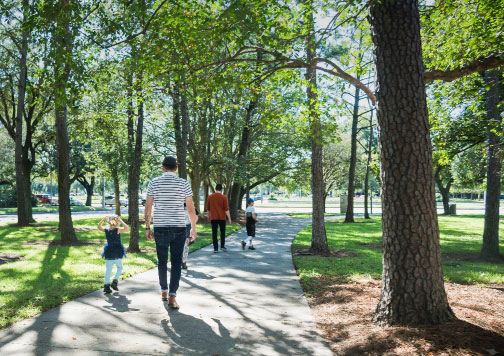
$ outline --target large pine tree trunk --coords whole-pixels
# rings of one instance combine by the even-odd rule
[[[355,190],[354,186],[355,180],[355,174],[357,158],[357,136],[358,124],[359,112],[360,90],[358,87],[355,87],[354,101],[353,112],[352,129],[351,136],[351,151],[349,171],[348,180],[348,201],[346,214],[344,223],[354,223],[354,200]],[[360,80],[360,76],[357,76],[357,79]]]
[[[490,89],[485,92],[485,104],[487,119],[487,194],[485,204],[485,219],[483,237],[483,241],[481,251],[481,257],[488,260],[498,258],[499,256],[499,211],[500,197],[501,175],[501,150],[500,146],[502,141],[500,138],[501,132],[501,118],[498,106],[499,100],[499,85],[501,74],[497,69],[492,71],[488,71],[484,74],[486,87],[487,85]]]
[[[308,103],[312,154],[312,164],[311,168],[312,178],[312,235],[311,252],[319,254],[325,254],[329,253],[329,249],[327,241],[324,218],[324,195],[325,191],[323,177],[323,152],[322,148],[323,142],[321,122],[318,110],[317,77],[315,65],[311,65],[313,60],[316,55],[316,43],[313,14],[314,10],[314,5],[311,0],[307,0],[305,4],[307,7],[305,18],[309,27],[309,34],[306,45],[307,61],[310,65],[306,70],[307,90],[307,99]]]
[[[57,26],[55,38],[56,53],[55,54],[55,87],[54,96],[55,108],[56,130],[58,193],[59,215],[59,230],[61,234],[61,239],[63,243],[70,244],[77,240],[71,215],[70,198],[70,168],[69,161],[70,153],[67,118],[67,82],[69,78],[72,48],[70,27],[69,22],[70,11],[69,0],[59,0],[60,13],[57,17]]]
[[[444,287],[436,209],[431,147],[425,91],[424,70],[422,59],[418,4],[416,0],[384,0],[372,4],[369,14],[373,38],[378,87],[377,95],[378,117],[380,128],[381,171],[383,208],[382,218],[383,236],[383,271],[381,297],[373,319],[382,324],[395,325],[434,324],[453,319],[454,315],[449,305]]]
[[[18,85],[18,91],[16,119],[15,150],[15,172],[16,180],[17,206],[18,226],[26,226],[29,224],[31,216],[28,216],[28,213],[26,205],[26,177],[24,176],[23,165],[23,117],[27,77],[27,43],[28,35],[26,31],[23,31],[21,41],[19,70],[20,70]]]

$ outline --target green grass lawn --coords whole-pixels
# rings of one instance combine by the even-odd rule
[[[33,212],[36,213],[47,213],[58,212],[58,206],[52,205],[48,205],[44,206],[43,205],[39,206],[33,207]],[[109,208],[100,208],[85,206],[71,206],[71,211],[95,211],[112,210]],[[0,208],[0,215],[13,214],[17,214],[17,208]]]
[[[23,228],[0,226],[0,253],[9,253],[22,256],[23,260],[0,265],[0,328],[4,328],[19,320],[32,316],[70,300],[101,288],[103,284],[105,265],[100,253],[105,239],[104,234],[96,229],[100,218],[73,220],[77,230],[89,227],[90,231],[77,231],[78,240],[92,240],[100,243],[95,245],[71,246],[24,245],[27,240],[50,240],[59,239],[59,232],[47,231],[57,227],[57,222],[44,222],[36,226]],[[140,247],[148,251],[140,253],[129,253],[125,260],[121,280],[155,267],[157,261],[154,244],[145,240],[145,231],[142,225],[140,233]],[[190,248],[191,252],[211,243],[211,226],[207,224],[198,224],[198,238]],[[240,225],[226,225],[228,234],[240,229]],[[129,232],[120,237],[127,248],[129,239]]]
[[[310,288],[316,288],[319,279],[327,277],[344,280],[350,282],[354,279],[364,277],[381,278],[382,269],[381,228],[381,219],[376,216],[369,220],[360,218],[353,224],[347,224],[337,221],[326,223],[327,235],[329,246],[332,250],[341,250],[353,252],[357,256],[340,258],[332,257],[300,256],[293,257],[295,264],[306,291],[310,294]],[[484,218],[480,216],[440,216],[439,221],[441,236],[441,248],[444,273],[446,281],[468,284],[475,284],[504,283],[504,264],[488,263],[478,260],[478,256],[481,246]],[[308,226],[298,234],[292,245],[293,250],[309,248],[311,243],[311,226]],[[504,252],[504,237],[500,237],[500,249]]]
[[[312,213],[288,213],[286,214],[294,218],[312,218]],[[334,213],[327,213],[326,212],[325,217],[334,216],[344,216],[344,214]]]

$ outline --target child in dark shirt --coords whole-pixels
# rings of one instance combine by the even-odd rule
[[[120,233],[129,231],[128,225],[119,217],[114,215],[112,216],[105,216],[98,225],[98,230],[105,232],[107,242],[104,247],[104,251],[102,255],[106,261],[106,267],[104,289],[104,293],[108,294],[112,292],[111,287],[118,292],[118,280],[123,269],[122,258],[126,256],[124,245],[121,242]],[[112,284],[110,284],[110,278],[114,264],[116,267],[116,272]],[[102,226],[105,221],[107,221],[107,228],[104,229]],[[122,224],[121,228],[118,227]]]

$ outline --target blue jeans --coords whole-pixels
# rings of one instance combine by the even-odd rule
[[[175,296],[178,289],[181,273],[182,258],[185,240],[186,240],[186,226],[182,227],[154,227],[154,233],[158,262],[158,271],[160,287],[162,292],[166,292],[169,291],[169,296]],[[167,273],[168,251],[170,250],[170,255],[171,269],[169,289],[167,283]]]
[[[105,284],[110,284],[110,278],[112,271],[113,266],[115,263],[116,267],[116,271],[114,279],[118,280],[122,271],[123,267],[122,263],[122,259],[116,259],[112,260],[106,260],[106,265],[105,280]]]

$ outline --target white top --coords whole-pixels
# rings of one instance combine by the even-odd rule
[[[152,179],[148,186],[147,196],[153,196],[154,212],[154,227],[185,227],[186,225],[184,206],[185,199],[193,196],[192,190],[187,180],[180,178],[173,172],[165,172],[162,176]]]
[[[252,217],[252,213],[253,214],[257,213],[255,212],[255,208],[252,206],[248,206],[246,209],[246,217]]]

